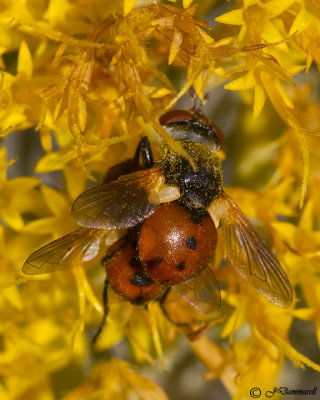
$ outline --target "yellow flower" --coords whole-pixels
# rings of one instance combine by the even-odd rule
[[[286,0],[281,2],[274,0],[263,2],[259,0],[244,0],[243,4],[243,8],[236,9],[219,16],[216,20],[221,23],[241,26],[240,32],[237,38],[240,42],[248,42],[252,44],[256,44],[261,43],[261,38],[267,43],[272,43],[281,41],[285,39],[272,21],[275,18],[290,8],[294,2],[294,0]],[[287,50],[286,45],[282,45],[282,49]]]
[[[0,152],[0,216],[7,225],[13,229],[17,230],[21,230],[24,224],[22,214],[25,213],[34,211],[32,200],[34,192],[34,188],[41,182],[38,178],[28,177],[21,177],[9,180],[6,177],[6,149],[1,147]]]
[[[41,143],[42,149],[32,161],[36,174],[57,172],[59,183],[51,187],[41,184],[42,178],[20,176],[7,180],[7,170],[15,160],[7,161],[5,147],[0,148],[0,305],[2,349],[0,363],[1,377],[0,398],[65,399],[168,399],[163,389],[140,373],[151,365],[153,376],[162,374],[156,364],[169,371],[160,377],[168,394],[171,377],[189,373],[185,360],[191,359],[190,352],[208,369],[204,379],[219,379],[233,399],[250,398],[250,389],[258,386],[262,392],[272,391],[283,370],[285,356],[297,367],[319,370],[319,366],[304,355],[303,342],[298,352],[289,342],[296,331],[295,318],[315,326],[319,348],[320,338],[320,284],[318,275],[320,258],[319,159],[320,106],[313,89],[319,87],[319,74],[312,62],[320,67],[320,14],[317,2],[312,0],[245,0],[231,3],[232,10],[216,18],[218,25],[212,29],[211,14],[219,10],[217,1],[154,2],[147,0],[102,1],[33,0],[26,2],[7,2],[0,11],[0,140],[15,130],[17,143],[25,152],[18,130],[34,129],[26,139],[29,147]],[[69,211],[76,197],[88,187],[88,180],[100,184],[107,169],[133,156],[139,139],[148,135],[157,160],[160,145],[165,142],[192,162],[179,143],[171,138],[159,123],[158,117],[170,108],[191,108],[177,103],[193,86],[201,101],[209,101],[205,112],[226,131],[226,183],[234,185],[225,189],[254,223],[273,249],[296,290],[292,306],[283,310],[268,302],[236,275],[230,265],[225,265],[223,243],[219,238],[212,267],[221,289],[222,304],[218,313],[203,314],[174,292],[166,300],[166,311],[173,321],[189,323],[193,330],[176,327],[164,314],[158,302],[150,302],[146,310],[123,301],[113,291],[108,292],[109,313],[107,323],[96,344],[90,343],[103,314],[102,289],[106,273],[99,263],[105,253],[89,261],[74,260],[73,269],[35,276],[22,275],[21,267],[28,256],[39,247],[78,228]],[[199,370],[191,370],[187,396],[192,396],[193,380],[199,381]],[[114,358],[101,363],[101,356],[119,354],[133,365]],[[299,208],[299,194],[301,169],[304,173]]]
[[[292,81],[289,77],[295,74],[305,67],[289,66],[283,67],[278,60],[279,56],[265,54],[271,50],[268,45],[261,50],[259,46],[263,41],[267,43],[276,44],[276,48],[280,50],[289,51],[285,42],[287,36],[304,34],[315,18],[311,13],[306,10],[304,1],[298,1],[298,12],[294,1],[288,0],[281,2],[272,0],[265,2],[258,0],[244,1],[243,8],[231,11],[217,18],[217,21],[227,24],[240,25],[241,29],[237,38],[239,43],[253,49],[257,46],[257,51],[248,54],[246,65],[235,69],[235,73],[246,72],[242,77],[226,85],[225,89],[239,90],[255,88],[253,113],[255,118],[259,115],[264,105],[266,94],[276,110],[285,123],[295,131],[299,140],[303,156],[304,168],[303,181],[300,202],[301,208],[305,195],[309,171],[309,149],[306,138],[307,132],[300,124],[293,105],[280,82],[280,80]],[[275,20],[281,28],[282,34],[271,20]],[[291,28],[288,27],[288,18],[290,18]],[[292,13],[295,17],[292,21]],[[304,50],[307,48],[304,43]]]
[[[72,203],[69,198],[50,187],[46,186],[41,186],[41,193],[45,203],[48,208],[51,215],[53,216],[46,216],[28,223],[23,230],[24,233],[35,234],[39,234],[50,235],[50,239],[53,240],[66,234],[74,230],[78,227],[71,216],[70,211]],[[85,187],[85,183],[83,175],[69,169],[66,169],[66,185],[73,196],[82,192]]]
[[[85,398],[89,400],[104,397],[107,392],[110,399],[123,398],[127,398],[131,396],[137,396],[142,399],[167,400],[168,398],[161,388],[155,383],[149,379],[144,377],[138,373],[126,362],[115,359],[112,359],[108,362],[101,362],[96,364],[89,377],[84,383],[69,393],[63,400],[76,400],[80,398]]]

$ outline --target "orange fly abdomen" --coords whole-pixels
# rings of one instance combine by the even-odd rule
[[[144,272],[136,258],[136,249],[134,243],[130,242],[124,245],[124,239],[122,239],[113,245],[109,252],[116,252],[113,256],[108,259],[108,254],[105,265],[108,279],[110,285],[115,292],[126,300],[138,305],[143,304],[158,297],[163,289],[160,284],[155,282],[149,277]]]
[[[216,247],[217,235],[215,227],[211,219],[208,214],[202,212],[202,214],[192,212],[186,208],[175,203],[168,204],[159,206],[153,214],[143,222],[140,232],[138,251],[140,259],[147,275],[155,281],[165,285],[173,285],[182,283],[200,274],[203,269],[209,264],[212,258]]]

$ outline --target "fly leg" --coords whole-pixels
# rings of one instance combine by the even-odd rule
[[[140,141],[137,147],[135,155],[133,159],[138,168],[140,156],[141,155],[143,165],[144,169],[147,169],[153,167],[154,163],[153,153],[152,152],[151,145],[147,136],[144,136]]]
[[[107,294],[108,286],[109,282],[107,278],[106,278],[104,282],[103,295],[103,305],[104,311],[102,319],[99,327],[95,335],[92,340],[94,344],[96,342],[104,327],[106,322],[107,317],[109,312],[108,301],[108,292]]]
[[[107,172],[104,178],[103,183],[109,183],[118,179],[120,176],[132,173],[142,169],[147,169],[153,167],[154,163],[153,153],[152,152],[150,143],[147,137],[145,135],[140,141],[136,149],[134,157],[126,160],[110,168]],[[142,164],[141,165],[140,158],[141,157]]]

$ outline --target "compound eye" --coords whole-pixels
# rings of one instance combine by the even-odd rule
[[[190,111],[184,110],[173,110],[166,113],[159,118],[159,121],[162,126],[171,123],[185,121],[190,121],[194,119],[193,115]]]

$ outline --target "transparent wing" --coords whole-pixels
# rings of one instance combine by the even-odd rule
[[[75,219],[79,225],[90,228],[107,229],[119,229],[132,227],[152,214],[158,205],[148,202],[149,195],[159,190],[160,186],[164,179],[159,167],[155,167],[149,169],[122,176],[116,181],[98,186],[81,194],[75,201],[72,208],[72,212]]]
[[[292,303],[292,289],[289,281],[279,262],[271,250],[263,240],[255,229],[231,198],[223,192],[220,197],[216,198],[211,204],[208,210],[215,224],[220,227],[227,258],[230,264],[234,266],[240,275],[254,288],[265,297],[273,303],[283,308],[287,308]]]
[[[215,311],[219,308],[221,300],[220,295],[220,290],[217,282],[214,275],[213,271],[207,266],[201,273],[200,275],[185,283],[173,286],[172,289],[178,293],[181,297],[199,311],[204,312],[211,312]]]
[[[74,260],[78,259],[84,261],[88,261],[97,256],[99,252],[101,244],[108,232],[103,230],[81,228],[48,244],[31,254],[24,264],[22,268],[23,273],[30,275],[34,275],[48,273],[59,270],[70,268],[74,265]]]

